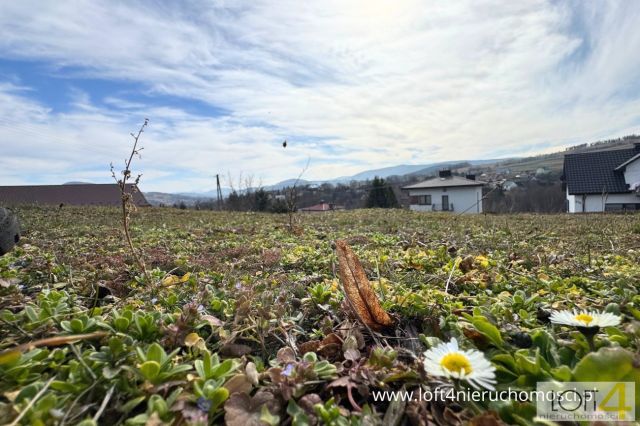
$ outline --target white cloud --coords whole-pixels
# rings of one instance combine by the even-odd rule
[[[0,57],[47,61],[60,76],[87,76],[138,83],[141,92],[179,96],[204,102],[231,112],[229,116],[206,118],[173,106],[153,107],[118,93],[104,98],[102,107],[78,91],[72,112],[54,113],[14,86],[0,85],[0,117],[0,144],[23,127],[23,142],[9,150],[14,159],[45,156],[61,162],[53,176],[21,162],[34,179],[74,177],[74,164],[103,164],[123,156],[128,143],[126,136],[145,115],[152,118],[140,167],[146,171],[146,188],[162,190],[191,190],[217,172],[248,173],[263,177],[266,184],[296,175],[310,156],[311,165],[305,177],[316,179],[348,174],[367,168],[398,164],[511,155],[575,143],[640,131],[640,97],[638,76],[640,40],[640,5],[633,2],[468,1],[464,2],[371,0],[314,2],[195,2],[186,10],[178,3],[89,2],[0,2]],[[12,174],[0,158],[1,178]],[[285,151],[279,144],[284,138],[291,142]]]

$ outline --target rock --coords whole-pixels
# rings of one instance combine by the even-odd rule
[[[19,223],[15,215],[5,208],[0,208],[0,256],[9,252],[20,239],[20,228]]]

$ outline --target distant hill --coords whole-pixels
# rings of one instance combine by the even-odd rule
[[[640,143],[640,136],[632,135],[623,138],[582,144],[571,147],[565,150],[552,153],[528,157],[497,161],[493,165],[497,167],[510,169],[514,173],[529,171],[534,171],[539,168],[545,168],[552,171],[562,171],[565,154],[588,152],[616,149],[623,149],[631,147],[635,143]]]
[[[292,187],[294,185],[301,186],[313,184],[317,184],[324,183],[321,181],[309,181],[302,179],[288,179],[283,181],[282,181],[275,184],[262,187],[264,190],[271,191],[280,190],[288,187]]]
[[[370,180],[377,176],[377,177],[386,178],[390,176],[399,176],[408,174],[425,168],[429,166],[428,164],[421,164],[419,165],[401,165],[369,170],[364,171],[350,176],[344,176],[331,180],[331,182],[342,183],[346,183],[354,181]]]
[[[368,170],[363,171],[356,174],[322,181],[310,181],[301,179],[297,182],[299,186],[327,183],[336,184],[370,180],[377,176],[384,178],[395,176],[409,179],[432,175],[442,168],[485,170],[508,169],[513,174],[536,170],[542,168],[555,172],[561,172],[563,165],[564,154],[614,149],[623,149],[640,142],[640,136],[632,135],[619,139],[607,140],[581,144],[553,153],[533,156],[502,159],[470,160],[451,161],[413,165],[400,165]],[[183,202],[188,205],[192,205],[199,200],[210,200],[216,198],[216,190],[173,194],[154,192],[145,193],[147,200],[151,203],[156,205],[160,204],[171,205]],[[275,191],[290,187],[295,183],[297,179],[288,179],[272,185],[261,187],[267,191]],[[222,188],[223,197],[227,197],[231,192],[231,188]],[[83,183],[81,182],[70,182],[66,184]]]
[[[359,181],[370,180],[376,177],[387,178],[393,176],[416,175],[429,175],[442,168],[447,167],[454,167],[464,163],[468,165],[478,165],[490,163],[494,163],[502,160],[493,159],[488,160],[469,160],[451,161],[413,165],[401,165],[369,170],[358,173],[351,176],[346,176],[330,180],[327,182],[336,183],[347,183],[353,181]]]

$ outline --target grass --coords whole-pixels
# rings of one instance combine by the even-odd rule
[[[639,216],[609,215],[566,215],[454,216],[403,211],[366,210],[302,215],[298,232],[291,234],[284,215],[191,211],[151,208],[133,214],[132,235],[157,286],[145,286],[124,243],[117,210],[103,207],[50,209],[27,207],[17,210],[25,230],[20,246],[0,261],[0,416],[17,424],[216,424],[360,424],[421,419],[443,424],[448,419],[534,424],[535,403],[430,404],[419,400],[404,404],[374,401],[374,391],[429,389],[451,381],[423,369],[423,352],[455,337],[463,348],[481,351],[496,369],[497,388],[535,389],[537,381],[619,380],[640,383],[637,354],[640,347],[640,251]],[[372,334],[349,310],[337,271],[334,240],[345,239],[357,254],[383,307],[395,319],[395,328]],[[620,326],[601,328],[591,344],[579,330],[548,323],[550,312],[572,308],[606,311],[622,317]]]

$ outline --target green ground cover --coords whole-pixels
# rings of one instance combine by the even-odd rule
[[[535,404],[524,402],[431,403],[423,401],[375,401],[374,392],[471,386],[468,381],[454,379],[425,368],[425,352],[455,338],[462,349],[477,351],[492,364],[497,389],[535,389],[537,381],[635,381],[636,398],[640,398],[640,216],[613,215],[568,215],[452,216],[401,211],[367,210],[298,216],[298,227],[291,233],[282,215],[209,212],[151,208],[133,214],[133,236],[154,282],[144,283],[122,237],[117,208],[66,208],[60,209],[18,208],[25,233],[19,246],[0,260],[0,419],[23,424],[230,424],[459,424],[534,424]],[[349,308],[338,272],[335,240],[344,238],[359,258],[379,300],[396,325],[377,333],[361,323]],[[620,319],[620,325],[599,327],[592,343],[581,328],[550,323],[552,313],[572,309],[595,311]]]

